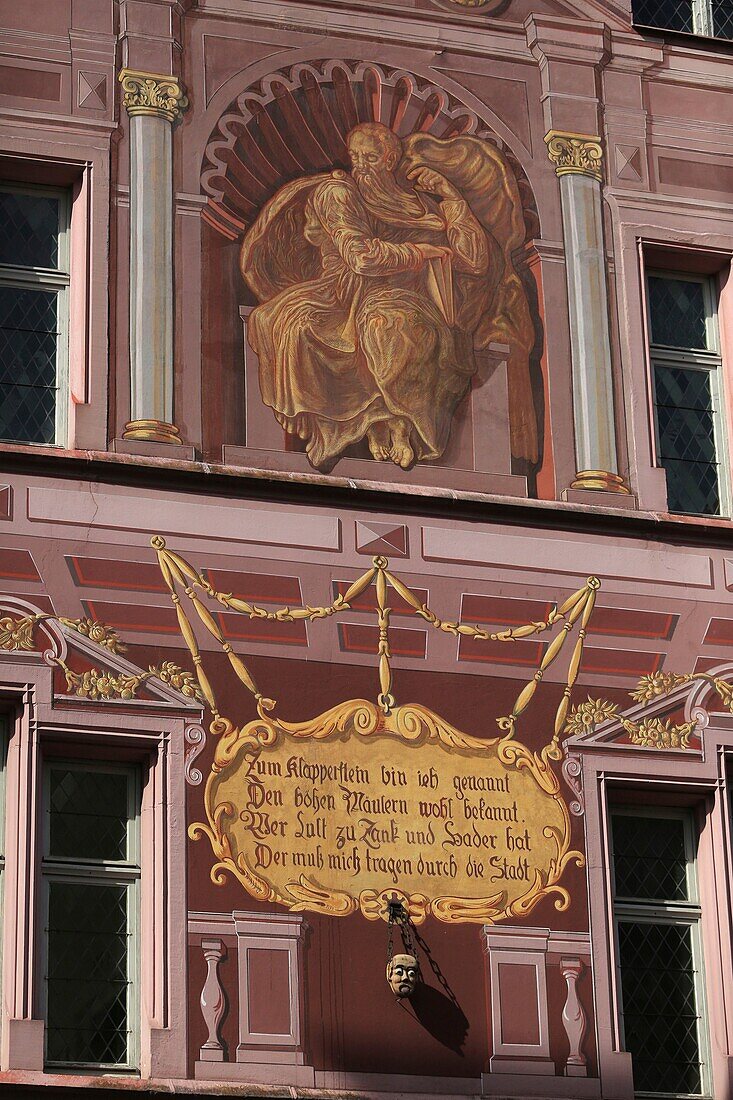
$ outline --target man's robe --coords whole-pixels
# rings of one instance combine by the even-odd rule
[[[290,286],[252,310],[247,335],[259,358],[261,395],[286,429],[304,439],[311,464],[328,470],[346,447],[362,439],[371,425],[397,416],[409,420],[417,459],[439,459],[447,444],[455,408],[466,392],[475,370],[472,333],[482,310],[475,307],[500,280],[504,267],[500,250],[480,225],[465,201],[423,199],[416,215],[414,199],[402,213],[393,202],[383,208],[365,200],[353,179],[339,171],[313,185],[305,202],[304,237],[319,254],[318,275]],[[414,247],[419,241],[451,248],[454,302],[440,304],[429,266]],[[451,326],[446,319],[454,310],[456,319]]]

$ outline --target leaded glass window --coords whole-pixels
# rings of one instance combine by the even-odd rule
[[[704,277],[652,272],[648,277],[648,306],[650,353],[653,376],[657,461],[666,471],[669,511],[683,514],[712,515],[728,514],[730,510],[726,472],[720,460],[724,452],[720,358],[712,281]]]
[[[632,6],[634,23],[640,26],[662,29],[730,40],[733,39],[733,0],[633,0]]]
[[[65,435],[65,403],[63,396],[66,390],[69,268],[68,241],[68,196],[61,191],[0,186],[0,441],[42,444],[62,443]]]
[[[88,1066],[123,1069],[134,1067],[136,1059],[134,1004],[138,881],[140,876],[138,844],[138,784],[135,770],[99,765],[53,762],[47,765],[45,778],[44,871],[46,906],[45,942],[46,1060],[49,1066]]]
[[[687,812],[668,810],[656,812],[617,807],[611,815],[618,987],[624,1048],[632,1054],[635,1093],[643,1096],[700,1096],[708,1094],[708,1058],[703,1013],[703,987],[699,929],[700,917],[695,874],[692,822]]]

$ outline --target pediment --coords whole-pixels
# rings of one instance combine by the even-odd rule
[[[701,750],[703,730],[712,723],[722,728],[733,729],[733,663],[728,662],[702,672],[679,675],[668,672],[659,672],[642,678],[632,696],[633,703],[625,708],[602,698],[589,697],[585,702],[579,702],[570,713],[566,729],[569,735],[565,743],[568,753],[592,746],[612,746],[680,751]]]
[[[54,615],[23,599],[8,595],[0,595],[0,662],[38,660],[53,669],[53,692],[55,701],[81,703],[85,702],[190,712],[192,716],[200,714],[202,708],[200,693],[195,677],[168,660],[157,666],[142,668],[124,656],[127,647],[114,629],[91,618],[71,619]]]

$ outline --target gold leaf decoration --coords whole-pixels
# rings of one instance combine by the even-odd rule
[[[616,717],[618,710],[617,705],[602,699],[594,699],[589,696],[587,700],[571,710],[566,723],[565,732],[572,735],[580,735],[592,732],[597,725]]]
[[[633,700],[639,703],[649,702],[654,698],[668,694],[677,687],[691,680],[691,674],[681,675],[670,672],[657,672],[653,674],[642,676],[639,680],[636,689],[629,694]]]
[[[623,722],[624,727],[628,732],[632,743],[644,747],[664,749],[687,749],[692,735],[695,731],[697,723],[693,721],[677,725],[673,723],[668,719],[651,718],[643,720],[639,723],[629,722]]]
[[[101,622],[88,617],[73,619],[59,617],[58,621],[66,627],[76,632],[115,654],[120,654],[127,650],[127,646],[122,643],[115,629]]]
[[[10,652],[32,650],[34,646],[34,629],[39,617],[35,616],[27,616],[17,620],[9,616],[0,618],[0,649]]]

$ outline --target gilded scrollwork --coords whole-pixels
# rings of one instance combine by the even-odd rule
[[[62,659],[56,658],[52,661],[61,668],[65,676],[68,689],[78,697],[93,700],[130,700],[136,698],[141,687],[150,679],[154,678],[173,687],[186,697],[202,702],[200,690],[193,676],[172,662],[164,662],[159,666],[150,665],[147,671],[134,674],[114,672],[99,669],[95,667],[81,672],[73,671]]]
[[[113,671],[94,667],[81,671],[73,670],[60,655],[49,652],[46,659],[63,671],[68,690],[78,697],[93,700],[130,700],[136,698],[141,687],[150,679],[154,679],[173,688],[185,697],[200,702],[204,701],[201,689],[195,676],[171,661],[164,661],[158,666],[150,665],[146,671],[136,672]],[[34,651],[37,647],[36,628],[46,623],[56,623],[94,643],[112,655],[119,655],[127,649],[115,629],[104,623],[87,617],[75,619],[43,613],[15,617],[7,615],[0,618],[0,652]]]
[[[549,157],[555,167],[556,174],[560,176],[568,174],[579,174],[587,176],[598,181],[602,181],[603,148],[599,137],[555,130],[551,130],[545,137]]]
[[[692,738],[704,726],[703,713],[698,707],[690,721],[675,723],[671,719],[653,716],[632,719],[622,714],[619,705],[606,700],[589,698],[569,712],[564,732],[571,735],[589,735],[599,725],[616,720],[628,735],[630,743],[641,747],[668,750],[688,749]],[[642,706],[669,695],[685,685],[695,682],[707,683],[729,711],[733,714],[733,685],[722,679],[705,673],[693,673],[656,672],[641,677],[629,697]]]
[[[145,115],[163,118],[172,123],[181,118],[188,104],[188,100],[177,77],[143,72],[129,69],[122,69],[119,76],[123,92],[123,105],[130,116]]]

